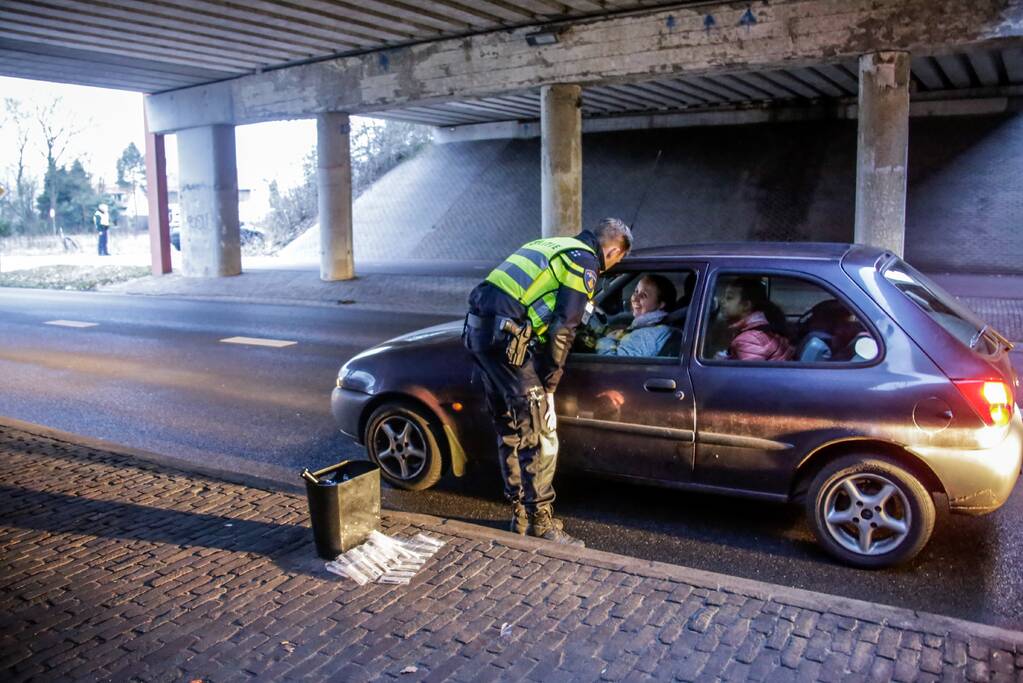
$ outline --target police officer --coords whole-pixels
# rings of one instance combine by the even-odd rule
[[[632,239],[630,228],[617,218],[605,218],[593,231],[585,230],[574,237],[545,238],[529,242],[499,265],[471,293],[463,338],[479,372],[498,437],[498,450],[505,495],[513,507],[511,531],[540,537],[563,544],[580,545],[584,544],[563,531],[561,522],[553,517],[553,484],[557,455],[556,417],[553,397],[578,327],[589,310],[599,274],[617,264],[631,249]]]
[[[98,255],[110,255],[108,249],[108,231],[110,227],[110,223],[109,210],[107,204],[101,202],[93,216],[94,226],[98,236]]]

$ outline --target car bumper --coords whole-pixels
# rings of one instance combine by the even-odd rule
[[[933,469],[942,483],[948,496],[950,511],[961,514],[980,515],[992,512],[1002,506],[1012,493],[1023,467],[1023,421],[1017,408],[1003,438],[989,447],[970,451],[942,448],[924,448],[914,449]]]
[[[361,443],[363,438],[360,427],[360,423],[365,408],[374,395],[338,387],[334,387],[331,396],[331,411],[337,425],[341,432]]]

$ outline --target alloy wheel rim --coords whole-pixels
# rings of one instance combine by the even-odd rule
[[[864,556],[877,556],[891,552],[901,545],[908,536],[912,527],[912,513],[907,497],[899,485],[883,475],[860,473],[845,476],[832,484],[823,500],[823,519],[828,532],[834,541],[848,551]]]
[[[377,459],[381,468],[393,478],[406,481],[415,479],[423,470],[427,461],[427,442],[421,429],[414,421],[402,416],[391,416],[382,421],[377,428],[374,435],[374,443]]]

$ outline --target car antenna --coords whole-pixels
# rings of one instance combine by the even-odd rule
[[[651,176],[649,180],[646,184],[642,195],[639,202],[636,207],[632,220],[629,225],[631,231],[635,231],[636,223],[640,211],[646,200],[648,194],[655,178],[660,159],[662,155],[663,149],[659,149],[655,158],[655,160],[651,169]]]

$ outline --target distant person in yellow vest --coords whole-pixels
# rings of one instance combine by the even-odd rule
[[[108,233],[110,226],[110,221],[108,205],[104,203],[100,203],[93,217],[94,222],[94,226],[98,236],[98,255],[110,255],[107,247],[108,243]]]
[[[577,330],[590,309],[599,274],[615,266],[632,248],[631,229],[619,219],[605,218],[591,231],[587,229],[574,237],[546,238],[529,242],[498,266],[470,295],[463,338],[479,372],[498,437],[499,459],[506,497],[513,506],[511,531],[543,538],[562,544],[583,545],[582,541],[564,532],[562,523],[553,517],[554,483],[558,447],[554,395]]]

